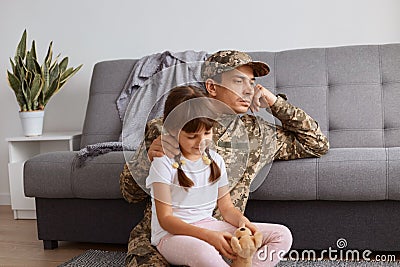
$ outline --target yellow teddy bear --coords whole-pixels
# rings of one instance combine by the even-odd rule
[[[244,226],[246,224],[242,224],[234,233],[231,239],[231,246],[233,250],[237,255],[237,257],[232,263],[231,267],[252,267],[252,258],[254,254],[261,246],[263,237],[261,232],[255,232],[253,235],[250,229]]]

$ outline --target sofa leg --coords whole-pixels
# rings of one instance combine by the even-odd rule
[[[47,250],[55,249],[58,248],[58,241],[56,240],[43,240],[44,249]]]

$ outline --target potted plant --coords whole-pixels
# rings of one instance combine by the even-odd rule
[[[20,107],[20,116],[24,133],[27,136],[34,136],[42,134],[44,110],[51,97],[58,92],[61,88],[82,66],[81,64],[76,68],[71,67],[67,69],[68,63],[68,57],[64,58],[58,63],[59,55],[53,60],[52,42],[50,42],[46,56],[42,65],[38,63],[34,39],[32,42],[31,50],[27,52],[26,45],[27,32],[25,30],[20,40],[14,57],[14,61],[10,58],[12,72],[7,71],[8,82],[15,94],[18,103]]]

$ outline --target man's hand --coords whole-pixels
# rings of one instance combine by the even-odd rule
[[[180,153],[179,147],[179,143],[177,142],[175,138],[169,135],[164,135],[156,138],[149,147],[148,154],[150,161],[153,161],[154,157],[161,157],[165,155],[166,155],[170,158],[172,158]]]
[[[254,89],[254,94],[252,102],[250,107],[251,111],[255,112],[259,111],[260,108],[266,108],[272,106],[275,102],[277,98],[275,95],[261,85],[257,84]]]

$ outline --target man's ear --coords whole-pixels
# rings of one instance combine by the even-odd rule
[[[205,86],[207,91],[210,96],[215,97],[217,93],[216,92],[216,85],[215,81],[209,78],[205,81]]]

